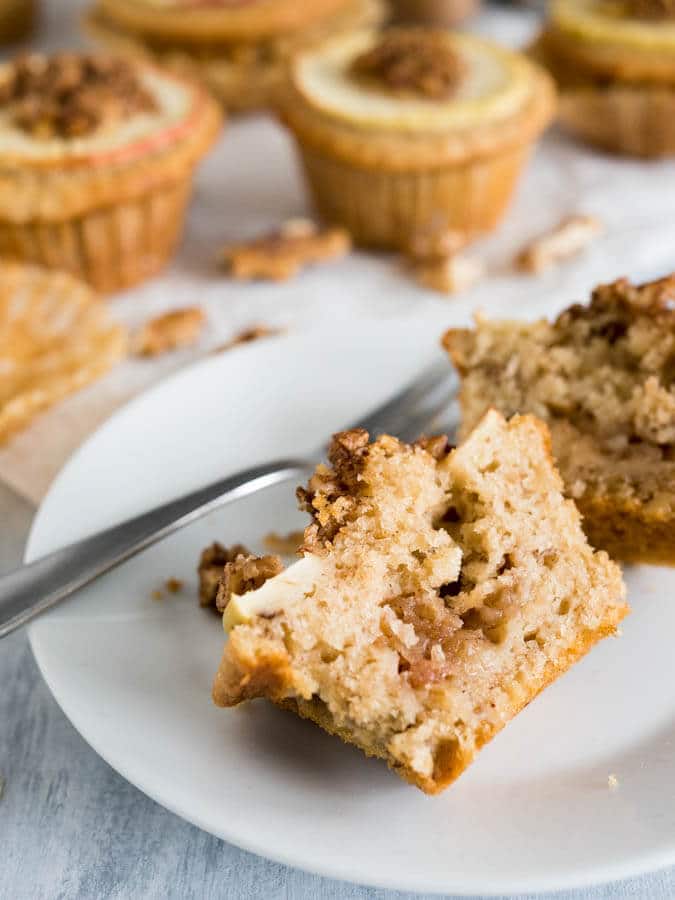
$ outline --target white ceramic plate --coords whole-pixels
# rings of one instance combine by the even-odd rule
[[[195,566],[199,550],[214,538],[260,546],[260,538],[270,530],[284,531],[301,526],[290,486],[226,509],[135,559],[34,624],[29,635],[43,675],[67,716],[96,751],[136,786],[168,808],[210,832],[257,853],[328,876],[397,889],[459,893],[500,893],[556,889],[615,879],[675,862],[675,572],[654,568],[632,568],[627,575],[634,614],[625,621],[623,638],[607,640],[521,713],[482,753],[467,773],[440,797],[430,798],[400,781],[380,763],[263,702],[226,712],[211,705],[210,686],[224,640],[217,617],[197,608]],[[64,469],[42,506],[28,546],[30,559],[243,466],[281,454],[303,451],[380,400],[427,362],[438,335],[429,329],[370,325],[351,335],[285,337],[238,349],[189,369],[133,402],[95,434]],[[186,580],[185,592],[157,603],[150,594],[172,575]],[[618,777],[618,789],[608,788],[609,773]]]

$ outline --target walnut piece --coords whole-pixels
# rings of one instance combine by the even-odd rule
[[[257,279],[281,281],[294,277],[305,267],[314,263],[339,258],[351,250],[351,240],[347,230],[337,227],[319,228],[314,222],[302,219],[293,219],[288,221],[276,231],[251,240],[232,244],[224,248],[222,258],[231,276],[239,281]]]
[[[36,139],[74,138],[87,136],[101,128],[114,125],[138,114],[155,112],[157,108],[156,100],[139,79],[136,68],[127,61],[103,56],[65,52],[49,56],[35,53],[22,55],[7,67],[0,81],[0,103],[9,110],[12,122]]]
[[[228,341],[216,347],[212,352],[215,354],[227,351],[237,346],[269,337],[275,336],[283,333],[283,329],[267,326],[263,324],[257,324],[244,329]]]
[[[454,294],[468,290],[485,276],[485,266],[479,259],[458,254],[444,258],[434,259],[413,264],[413,271],[419,283],[426,287],[441,293]]]
[[[445,31],[433,29],[408,29],[393,29],[386,33],[378,43],[355,58],[351,66],[351,73],[357,77],[396,93],[408,93],[430,99],[443,100],[453,97],[465,76],[465,62],[453,48]]]
[[[515,266],[520,271],[537,274],[573,258],[589,246],[604,230],[602,223],[595,217],[588,215],[574,215],[563,220],[552,230],[540,236],[525,247],[516,257]]]
[[[199,339],[205,320],[205,313],[200,307],[187,307],[163,314],[147,321],[136,335],[134,341],[134,350],[137,355],[148,357],[154,357],[173,350],[194,344]]]
[[[216,541],[202,551],[198,566],[200,606],[215,608],[219,584],[226,564],[233,561],[240,556],[251,556],[250,552],[244,545],[236,544],[228,548]]]
[[[223,613],[232,595],[241,595],[259,588],[269,579],[282,572],[284,567],[280,557],[275,555],[258,556],[238,554],[234,560],[227,562],[223,570],[216,598],[216,609]]]

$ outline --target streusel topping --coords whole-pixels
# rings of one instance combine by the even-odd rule
[[[142,113],[156,112],[156,100],[139,78],[134,66],[123,60],[86,54],[61,53],[50,57],[42,54],[28,54],[20,57],[4,70],[0,84],[0,104],[9,109],[12,122],[34,138],[48,140],[54,138],[76,138],[86,136]]]
[[[465,62],[449,43],[444,32],[427,29],[393,30],[385,34],[383,38],[371,48],[360,54],[353,61],[351,71],[356,76],[391,92],[411,94],[433,100],[446,100],[452,97],[461,83],[466,67]]]

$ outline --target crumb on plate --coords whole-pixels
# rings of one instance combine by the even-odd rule
[[[572,215],[562,220],[556,227],[530,242],[516,257],[515,266],[519,271],[534,274],[539,274],[576,256],[588,247],[605,230],[602,222],[592,215]]]
[[[136,334],[134,340],[134,350],[137,355],[145,357],[155,357],[170,351],[189,346],[197,342],[203,329],[206,317],[204,311],[199,307],[193,306],[174,310],[160,315],[147,321]]]

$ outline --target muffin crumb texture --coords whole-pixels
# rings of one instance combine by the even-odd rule
[[[570,496],[579,504],[591,542],[626,560],[675,562],[675,306],[675,275],[637,287],[625,279],[595,289],[589,306],[575,305],[563,312],[555,322],[494,322],[478,317],[475,331],[453,330],[446,335],[445,344],[463,377],[460,399],[463,413],[462,433],[467,435],[491,405],[507,416],[526,411],[548,422],[552,435],[553,451]]]
[[[198,565],[199,592],[200,606],[205,607],[211,607],[215,609],[219,585],[226,565],[241,556],[246,557],[252,556],[250,550],[242,544],[235,544],[229,547],[218,542],[214,542],[202,551]]]
[[[442,789],[464,771],[482,745],[545,686],[604,635],[612,633],[627,610],[620,570],[604,553],[594,553],[585,541],[574,504],[561,496],[559,478],[550,462],[546,429],[533,418],[519,417],[509,423],[492,411],[462,447],[453,450],[444,436],[408,446],[386,435],[371,443],[365,431],[351,431],[334,436],[328,464],[319,468],[299,497],[314,519],[305,534],[304,558],[258,591],[237,600],[241,610],[265,609],[265,615],[252,614],[232,628],[214,686],[215,703],[226,707],[262,695],[385,760],[399,774],[431,794]]]

